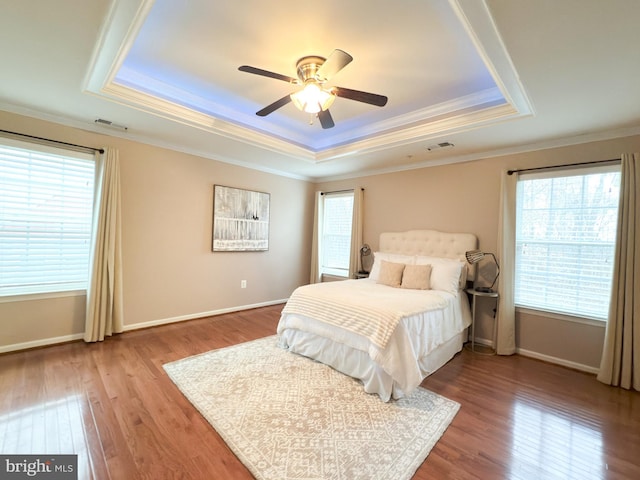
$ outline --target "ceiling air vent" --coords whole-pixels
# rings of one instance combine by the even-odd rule
[[[108,127],[124,131],[128,131],[128,127],[123,125],[117,124],[114,123],[108,120],[107,120],[99,118],[94,121],[94,122],[99,125]]]
[[[441,142],[443,143],[434,144],[427,147],[427,151],[432,151],[443,148],[447,148],[454,147],[454,144],[453,144],[449,142]]]

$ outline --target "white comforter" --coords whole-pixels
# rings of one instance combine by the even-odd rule
[[[388,375],[393,383],[393,387],[376,385],[380,380],[370,380],[370,389],[378,393],[385,402],[392,394],[396,398],[412,392],[430,372],[425,371],[425,359],[431,352],[447,342],[464,330],[471,322],[467,299],[461,294],[455,295],[444,291],[430,290],[423,291],[394,288],[379,284],[372,280],[365,279],[309,285],[296,290],[284,309],[277,329],[281,346],[322,361],[327,357],[327,347],[346,356],[350,350],[355,351],[355,361],[337,359],[338,363],[346,365],[340,370],[364,381],[367,392],[367,379],[361,377],[374,373],[371,366],[362,364],[364,356]],[[335,359],[330,363],[335,367]]]

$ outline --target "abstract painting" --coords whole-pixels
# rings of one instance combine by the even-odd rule
[[[213,252],[226,251],[268,251],[269,235],[270,194],[266,193],[247,190],[218,185],[214,185],[213,243],[212,248]]]

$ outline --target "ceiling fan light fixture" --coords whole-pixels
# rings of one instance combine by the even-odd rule
[[[335,95],[329,91],[324,90],[316,82],[308,82],[303,89],[290,95],[291,99],[296,107],[300,110],[305,112],[314,114],[328,109],[332,104],[335,99]]]
[[[247,65],[243,65],[238,68],[240,71],[284,81],[291,85],[302,86],[300,91],[294,92],[279,99],[256,112],[257,116],[264,117],[293,101],[297,109],[310,115],[310,124],[317,117],[323,129],[334,128],[335,124],[329,109],[337,96],[343,98],[380,107],[385,106],[388,100],[386,96],[335,86],[324,88],[325,83],[353,60],[352,56],[341,50],[337,49],[327,58],[316,56],[306,56],[299,59],[296,65],[298,79]]]

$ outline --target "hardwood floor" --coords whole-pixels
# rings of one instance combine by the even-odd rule
[[[273,306],[121,334],[98,344],[74,343],[0,356],[0,452],[4,454],[78,453],[79,479],[251,479],[251,475],[214,431],[165,375],[162,364],[191,355],[274,334],[281,306]],[[607,387],[589,375],[523,357],[480,356],[465,350],[423,382],[423,386],[462,404],[459,413],[413,478],[417,479],[640,479],[640,393]]]

